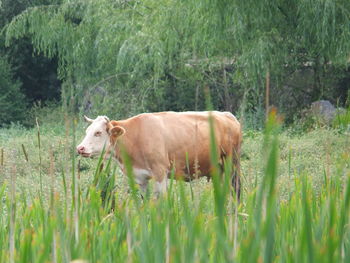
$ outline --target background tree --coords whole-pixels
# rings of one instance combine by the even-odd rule
[[[0,56],[0,103],[1,107],[0,114],[0,124],[1,126],[14,122],[22,121],[25,116],[25,110],[27,106],[25,95],[21,91],[21,85],[20,81],[14,79],[14,75],[10,65],[5,57]]]
[[[0,54],[6,55],[8,62],[12,65],[14,77],[22,82],[21,89],[25,95],[25,99],[29,105],[36,101],[56,100],[60,100],[60,82],[57,78],[57,59],[49,59],[42,55],[35,52],[30,39],[30,33],[28,36],[12,42],[8,47],[5,47],[5,34],[0,34]],[[0,8],[0,28],[2,28],[12,20],[16,16],[28,8],[39,5],[47,5],[59,1],[45,0],[36,0],[32,1],[26,0],[2,0]]]
[[[28,8],[9,23],[6,28],[7,46],[15,39],[29,37],[37,52],[49,58],[57,57],[59,64],[58,73],[63,82],[63,98],[73,98],[78,109],[96,114],[105,113],[115,118],[128,116],[141,111],[204,109],[204,90],[207,86],[212,94],[215,108],[237,112],[261,112],[264,102],[264,80],[267,70],[271,76],[271,101],[291,118],[293,113],[317,99],[345,100],[347,85],[350,46],[350,30],[349,26],[350,3],[346,0],[320,0],[310,1],[300,0],[278,1],[257,0],[239,1],[232,0],[172,1],[167,0],[123,1],[102,0],[98,1],[64,1],[53,4]]]

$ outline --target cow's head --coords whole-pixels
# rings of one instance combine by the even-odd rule
[[[110,145],[114,146],[118,138],[125,133],[125,129],[123,127],[119,126],[117,121],[111,121],[105,116],[98,116],[95,120],[91,119],[84,115],[84,120],[92,124],[86,129],[86,135],[82,142],[77,146],[77,151],[81,156],[86,157],[92,157],[100,155],[104,148],[107,152]]]
[[[77,151],[81,156],[86,157],[92,157],[100,155],[104,148],[107,149],[110,144],[110,140],[108,130],[108,123],[111,121],[105,116],[99,116],[94,120],[84,116],[85,122],[91,123],[86,130],[86,134],[83,140],[77,147]]]

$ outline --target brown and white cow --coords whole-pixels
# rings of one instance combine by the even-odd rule
[[[105,116],[99,116],[94,120],[84,116],[86,121],[92,124],[86,129],[86,135],[81,144],[77,146],[77,152],[84,157],[91,157],[100,155],[104,148],[107,149],[107,153],[117,160],[124,173],[122,149],[126,152],[132,163],[135,181],[144,191],[147,187],[149,179],[153,178],[155,182],[155,191],[157,195],[166,191],[167,178],[174,169],[176,178],[182,178],[187,181],[191,180],[200,176],[209,176],[211,167],[210,156],[210,138],[209,115],[211,115],[213,120],[218,155],[222,164],[224,158],[231,158],[234,165],[234,173],[232,177],[232,183],[236,191],[237,198],[240,198],[240,151],[242,138],[241,125],[230,112],[211,111],[213,112],[172,112],[144,113],[125,120],[111,121]]]

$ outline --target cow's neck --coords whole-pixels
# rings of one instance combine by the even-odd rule
[[[122,157],[122,153],[123,155],[121,148],[122,150],[123,144],[123,143],[121,139],[117,139],[117,141],[113,144],[110,145],[109,157],[112,156],[112,158],[118,162],[119,164],[123,164]]]

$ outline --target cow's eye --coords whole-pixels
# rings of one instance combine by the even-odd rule
[[[102,132],[98,131],[99,132],[95,132],[94,136],[98,137],[101,136]]]

